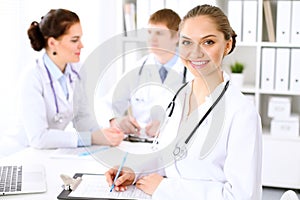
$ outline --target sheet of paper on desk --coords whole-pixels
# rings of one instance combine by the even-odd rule
[[[135,154],[144,154],[153,153],[153,150],[151,149],[152,145],[151,143],[139,143],[124,141],[122,141],[121,144],[119,144],[118,148],[123,151]]]
[[[101,151],[107,150],[110,147],[106,146],[102,146],[95,145],[87,147],[71,148],[59,148],[54,151],[50,156],[52,158],[81,158],[79,159],[89,158],[91,154]]]
[[[76,190],[71,192],[68,197],[95,198],[99,198],[120,199],[141,199],[139,200],[147,199],[151,199],[151,196],[138,189],[134,186],[130,186],[126,191],[122,192],[118,192],[114,191],[110,192],[110,188],[107,183],[104,175],[92,175],[86,174],[82,176],[82,180],[80,184],[76,189]]]

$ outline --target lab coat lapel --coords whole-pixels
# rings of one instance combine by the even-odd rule
[[[141,76],[140,79],[139,84],[144,84],[144,83],[148,84],[152,82],[159,83],[161,83],[161,81],[159,73],[157,67],[158,66],[152,63],[147,63],[147,65],[145,65]]]
[[[222,133],[222,129],[223,123],[218,123],[220,117],[223,121],[225,113],[223,108],[226,106],[222,105],[226,102],[225,101],[224,95],[217,105],[207,117],[199,127],[196,132],[191,139],[188,144],[189,148],[188,157],[192,156],[193,157],[198,157],[199,159],[203,159],[207,156],[212,152],[220,137]],[[211,96],[206,98],[206,102],[197,109],[188,115],[189,105],[189,98],[185,99],[183,112],[183,116],[181,120],[181,128],[184,132],[186,138],[196,126],[211,106],[215,100],[219,97],[219,94],[223,91],[224,84],[221,84],[211,95]],[[186,92],[186,96],[190,96],[192,91],[189,87]],[[191,146],[194,142],[198,145]],[[193,125],[191,127],[191,121]],[[201,149],[200,151],[197,149]]]
[[[169,71],[164,83],[165,84],[169,86],[170,87],[174,87],[174,89],[178,89],[179,87],[180,85],[181,87],[182,81],[182,77],[175,71],[171,69],[169,69]]]
[[[226,91],[225,93],[218,103],[214,108],[210,114],[211,118],[210,122],[214,124],[210,126],[210,127],[204,143],[201,150],[200,155],[200,159],[204,158],[213,150],[222,134],[222,129],[226,119],[225,117],[226,109]],[[225,82],[224,82],[218,86],[211,95],[212,102],[215,102],[220,95],[224,89],[225,85]]]
[[[65,94],[64,93],[64,92],[58,80],[53,80],[53,86],[54,86],[57,97],[58,100],[60,104],[63,103],[64,105],[64,106],[68,104],[68,101]],[[68,90],[70,89],[67,86]],[[67,84],[68,86],[68,83]],[[70,96],[69,97],[70,99]]]

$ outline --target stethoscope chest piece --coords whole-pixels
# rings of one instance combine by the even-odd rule
[[[181,145],[183,146],[176,145],[176,146],[173,151],[173,155],[175,160],[177,161],[183,159],[187,156],[187,150],[186,145]]]
[[[63,118],[62,114],[58,113],[57,112],[54,116],[54,119],[53,119],[55,123],[62,123],[63,122]]]

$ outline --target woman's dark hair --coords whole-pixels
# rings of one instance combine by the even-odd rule
[[[39,51],[44,48],[47,47],[47,41],[49,37],[53,37],[53,38],[57,39],[61,36],[67,33],[68,29],[73,25],[80,22],[80,20],[77,14],[71,11],[64,9],[51,9],[43,18],[42,16],[40,23],[33,21],[27,31],[28,36],[30,40],[32,48],[37,51]]]
[[[229,40],[231,37],[233,41],[232,43],[232,47],[228,54],[229,54],[234,50],[236,43],[236,36],[237,36],[233,29],[231,27],[229,21],[227,17],[221,9],[215,6],[213,6],[205,4],[206,5],[201,5],[197,6],[188,12],[183,18],[183,19],[180,24],[179,29],[181,31],[182,27],[187,19],[199,16],[203,16],[204,15],[209,17],[214,21],[217,26],[219,31],[223,33],[226,40]]]

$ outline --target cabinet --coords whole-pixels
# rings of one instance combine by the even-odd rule
[[[299,87],[300,75],[300,63],[299,59],[300,55],[299,34],[299,27],[294,27],[300,19],[295,17],[294,7],[298,6],[299,2],[295,1],[275,0],[266,1],[262,0],[244,0],[240,1],[232,0],[228,0],[228,16],[237,14],[230,14],[231,10],[236,12],[238,10],[230,8],[231,4],[236,7],[240,2],[241,13],[239,13],[242,18],[243,23],[237,25],[238,31],[242,35],[238,40],[237,49],[229,56],[224,61],[225,70],[229,72],[229,65],[235,61],[239,61],[245,64],[245,68],[244,72],[245,78],[244,85],[241,92],[252,97],[261,116],[263,128],[263,160],[262,177],[264,186],[293,188],[300,189],[300,156],[298,152],[300,151],[300,136],[295,137],[275,136],[270,133],[270,129],[271,119],[268,115],[268,103],[270,97],[287,97],[291,98],[291,111],[293,114],[300,115],[300,91]],[[244,35],[247,31],[246,27],[251,27],[251,22],[245,21],[249,19],[242,14],[250,7],[246,5],[250,2],[256,2],[256,10],[252,13],[257,13],[256,20],[256,27],[252,29],[256,32],[256,39]],[[265,7],[268,3],[271,12],[266,12]],[[281,20],[284,16],[287,20]],[[273,32],[270,32],[270,28],[273,28]],[[232,24],[234,30],[233,24],[238,22],[234,21]],[[271,37],[275,35],[275,40]]]

